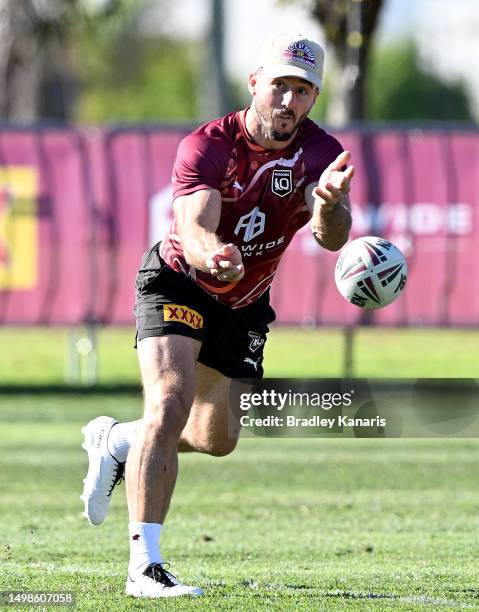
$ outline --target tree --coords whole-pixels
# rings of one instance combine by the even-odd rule
[[[83,32],[102,29],[115,16],[123,17],[134,11],[141,11],[148,0],[98,0],[93,4],[84,0],[0,0],[0,119],[28,122],[43,118],[66,120],[70,119],[77,82],[75,61],[72,55],[72,44]]]
[[[365,77],[371,44],[378,20],[383,0],[312,0],[308,1],[300,0],[308,7],[312,15],[322,26],[328,45],[333,49],[336,68],[333,78],[328,79],[330,104],[329,103],[328,121],[335,124],[343,124],[351,121],[363,119],[365,114]],[[298,0],[279,0],[283,2],[293,2]]]
[[[468,97],[464,84],[459,81],[448,82],[427,71],[421,66],[417,49],[412,41],[403,41],[393,46],[383,47],[373,51],[368,74],[367,118],[374,121],[411,120],[473,120]]]
[[[70,73],[67,39],[72,23],[77,22],[81,10],[79,0],[48,0],[41,2],[37,0],[0,0],[0,118],[16,121],[33,121],[40,117],[67,118],[73,91],[73,80]]]
[[[198,115],[198,73],[198,51],[194,43],[189,44],[177,39],[161,37],[148,38],[131,29],[127,35],[118,34],[106,41],[103,35],[96,36],[87,44],[82,40],[83,58],[87,57],[77,72],[81,77],[82,94],[79,98],[75,110],[75,119],[83,123],[95,123],[129,121],[169,121],[182,122],[195,120]]]

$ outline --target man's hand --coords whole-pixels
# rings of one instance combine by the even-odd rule
[[[238,282],[244,275],[244,267],[240,250],[233,243],[228,243],[217,250],[209,253],[206,259],[206,265],[212,275],[221,281],[228,282]]]
[[[350,159],[351,155],[349,151],[343,151],[324,171],[319,180],[317,187],[312,191],[317,204],[318,202],[325,213],[333,210],[335,206],[345,198],[349,192],[351,179],[354,175],[354,166],[348,166],[346,170],[341,170],[347,163]]]
[[[349,160],[351,156],[349,151],[344,151],[324,170],[317,184],[312,183],[307,187],[305,192],[307,205],[312,215],[311,222],[311,229],[315,238],[320,245],[328,250],[335,251],[339,250],[347,241],[352,221],[348,194],[351,180],[354,174],[354,167],[350,166],[342,170]]]

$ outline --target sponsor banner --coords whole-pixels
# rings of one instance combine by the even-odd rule
[[[93,218],[90,207],[93,200],[88,181],[89,167],[83,157],[83,142],[73,130],[66,129],[34,131],[12,129],[1,133],[0,181],[1,201],[0,241],[4,258],[0,266],[0,323],[5,324],[75,324],[87,319],[93,287],[94,268],[91,257],[92,249]]]
[[[406,257],[409,270],[407,287],[398,300],[386,308],[367,312],[348,304],[338,295],[333,278],[335,263],[338,255],[317,248],[308,228],[303,228],[295,237],[284,258],[272,288],[272,296],[279,322],[308,325],[378,324],[391,325],[475,325],[479,319],[479,283],[475,282],[479,273],[479,204],[476,185],[478,133],[430,132],[413,130],[366,133],[345,132],[338,135],[344,147],[351,151],[356,171],[351,191],[353,218],[351,239],[367,235],[383,236],[399,247]]]
[[[286,379],[234,379],[230,393],[230,432],[237,431],[240,424],[243,436],[282,437],[408,438],[458,437],[479,437],[479,381],[471,379]]]
[[[92,165],[96,184],[104,187],[103,198],[96,198],[99,216],[103,221],[98,245],[104,250],[97,269],[98,285],[94,310],[95,320],[107,324],[134,324],[133,308],[134,302],[134,279],[144,251],[164,236],[171,222],[172,216],[171,177],[173,164],[178,146],[186,131],[121,129],[98,134],[96,139],[90,141],[90,157],[96,153],[103,163]]]
[[[0,323],[5,324],[73,324],[92,322],[108,324],[133,324],[134,277],[144,250],[164,236],[172,219],[171,171],[179,142],[187,131],[127,128],[118,130],[6,130],[1,134],[0,185]],[[405,253],[409,270],[408,286],[398,300],[390,306],[373,312],[359,309],[342,299],[334,285],[334,268],[338,254],[319,248],[307,226],[299,231],[286,252],[270,291],[278,322],[285,324],[326,325],[382,324],[387,325],[477,325],[479,315],[479,231],[477,189],[477,150],[479,135],[475,132],[388,130],[377,132],[343,132],[337,135],[345,148],[351,150],[356,171],[351,193],[354,220],[351,239],[364,235],[382,236],[392,241]],[[245,258],[257,253],[267,222],[259,206],[236,221],[235,232],[242,244]],[[289,169],[274,171],[271,187],[280,199],[287,196],[292,186]]]
[[[38,280],[38,249],[39,235],[37,206],[38,190],[38,174],[36,168],[27,166],[13,166],[0,166],[0,289],[7,290],[28,290],[34,288]]]

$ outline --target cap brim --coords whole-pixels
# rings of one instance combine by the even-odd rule
[[[289,76],[301,78],[311,83],[321,89],[322,83],[321,79],[313,72],[294,66],[287,64],[276,64],[262,67],[263,74],[268,78],[288,77]]]

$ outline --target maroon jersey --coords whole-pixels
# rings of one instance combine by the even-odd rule
[[[179,146],[173,173],[174,198],[212,187],[220,192],[222,200],[220,221],[216,233],[223,242],[236,244],[242,253],[245,274],[241,280],[229,283],[221,282],[208,273],[197,271],[185,261],[182,247],[173,222],[169,234],[162,244],[160,254],[170,267],[189,276],[201,287],[217,299],[232,308],[240,308],[258,299],[270,286],[284,251],[297,231],[311,219],[306,203],[304,191],[310,183],[317,182],[324,170],[343,150],[339,142],[308,118],[302,123],[294,140],[285,148],[278,150],[267,150],[252,142],[245,128],[245,109],[205,124],[183,139]]]

